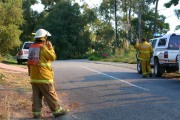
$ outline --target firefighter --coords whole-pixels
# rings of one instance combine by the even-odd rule
[[[152,47],[147,41],[145,38],[142,38],[142,43],[140,44],[139,45],[137,41],[136,44],[135,48],[138,50],[138,53],[139,51],[138,58],[141,62],[142,74],[144,75],[141,77],[145,78],[147,77],[147,75],[148,73],[151,78],[152,76],[152,72],[150,64],[150,60],[152,56],[153,52],[153,48]]]
[[[32,94],[33,100],[32,110],[34,118],[41,118],[42,116],[42,99],[44,98],[46,101],[54,117],[58,117],[62,115],[64,115],[68,113],[68,110],[65,110],[60,106],[57,94],[56,93],[53,83],[54,74],[50,63],[56,59],[56,55],[52,46],[51,42],[47,41],[47,36],[51,36],[51,34],[47,31],[43,29],[40,29],[36,31],[35,36],[35,42],[30,46],[29,51],[28,68],[29,73],[31,81],[33,96]]]

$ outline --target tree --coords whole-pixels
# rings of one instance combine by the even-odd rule
[[[174,6],[178,5],[179,1],[180,0],[170,0],[169,2],[164,4],[165,7],[168,8],[170,8],[173,4]]]
[[[105,53],[109,54],[112,53],[112,49],[114,46],[114,32],[115,34],[114,30],[110,24],[103,23],[100,21],[96,23],[96,27],[100,27],[95,31],[95,40],[93,42],[93,48],[96,52],[97,53],[101,54]]]
[[[177,16],[178,19],[180,19],[180,8],[179,10],[175,10],[175,12]]]
[[[152,2],[156,4],[155,7],[155,14],[154,23],[153,34],[156,33],[156,28],[157,20],[158,10],[157,12],[158,8],[158,4],[159,0],[155,0]]]
[[[21,30],[23,31],[21,35],[21,37],[20,37],[22,42],[28,41],[32,41],[33,39],[33,38],[31,34],[33,33],[36,26],[37,25],[40,18],[40,16],[37,12],[32,10],[31,7],[31,5],[33,5],[39,2],[36,1],[38,0],[23,0],[23,4],[22,6],[23,10],[23,14],[24,22],[22,26],[21,25]]]
[[[174,6],[178,5],[180,0],[170,0],[169,2],[164,4],[165,7],[168,8],[170,8],[173,4]],[[178,10],[174,10],[178,19],[180,18],[180,9]],[[176,26],[175,30],[176,30],[180,27],[178,26],[180,25]]]
[[[135,4],[135,13],[137,14],[138,18],[138,39],[140,43],[141,41],[141,18],[144,11],[146,7],[145,6],[145,1],[144,0],[140,0],[136,3]]]
[[[148,39],[153,38],[153,33],[154,35],[153,31],[154,27],[153,28],[154,22],[154,17],[156,16],[154,12],[154,10],[147,8],[149,9],[145,9],[144,12],[144,14],[142,16],[142,35]],[[169,29],[169,24],[167,23],[165,23],[165,16],[157,14],[157,18],[156,25],[157,23],[156,27],[156,31],[160,33],[166,33]],[[135,36],[137,33],[136,31],[138,30],[137,26],[138,22],[138,19],[136,18],[134,20],[133,18],[132,24],[134,29],[133,30]]]
[[[14,1],[16,0],[8,0],[4,1],[0,1],[0,19],[1,17],[0,22],[0,55],[4,55],[9,52],[14,51],[15,48],[19,46],[21,42],[20,43],[19,37],[22,31],[18,28],[22,25],[23,21],[22,1],[20,0]]]
[[[99,32],[100,30],[101,35],[99,34],[103,39],[101,40],[107,41],[112,44],[106,44],[106,49],[113,48],[113,52],[114,54],[117,48],[118,50],[119,46],[118,29],[118,25],[117,27],[118,21],[118,15],[117,13],[118,9],[117,5],[118,5],[120,1],[114,0],[103,0],[99,8],[99,16],[100,16],[102,17],[98,17],[106,24],[101,24],[102,26],[102,28],[107,28],[107,31],[103,30],[103,32],[101,29],[97,31]],[[104,38],[102,37],[107,35],[102,35],[106,32],[109,32],[110,34],[110,36],[107,40],[107,37]],[[108,45],[110,46],[107,47],[107,45]],[[114,33],[113,31],[114,29]],[[113,26],[115,27],[112,27]]]
[[[54,6],[52,10],[48,12],[47,11],[43,11],[47,13],[46,14],[45,18],[42,19],[36,29],[41,28],[43,28],[47,30],[52,34],[52,38],[51,39],[55,47],[58,59],[78,58],[81,57],[86,54],[90,45],[90,37],[89,39],[90,34],[88,30],[89,29],[85,29],[87,25],[88,20],[91,16],[89,15],[83,15],[80,11],[80,6],[76,3],[72,4],[71,1],[65,0],[61,0],[63,1],[59,2],[55,5]]]
[[[176,26],[175,30],[179,30],[180,29],[180,25]]]

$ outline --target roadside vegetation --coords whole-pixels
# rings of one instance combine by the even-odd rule
[[[105,60],[114,61],[127,61],[126,57],[131,56],[135,51],[128,52],[133,49],[128,47],[134,46],[134,41],[135,43],[137,39],[140,43],[141,36],[151,39],[154,33],[165,33],[170,29],[169,24],[165,22],[165,16],[159,14],[157,10],[159,0],[152,0],[144,1],[140,0],[117,1],[117,6],[116,12],[121,14],[117,14],[117,26],[114,26],[115,19],[114,18],[115,9],[114,6],[114,0],[106,0],[101,2],[99,6],[95,6],[93,7],[88,5],[85,0],[81,1],[83,4],[79,4],[74,1],[70,0],[40,0],[45,7],[45,9],[40,13],[32,9],[31,6],[36,4],[40,1],[36,0],[19,0],[15,1],[9,0],[4,1],[0,1],[0,15],[1,19],[0,26],[0,56],[6,56],[6,54],[10,54],[14,56],[18,53],[18,49],[21,44],[26,41],[33,41],[33,37],[32,33],[35,33],[37,29],[42,28],[48,30],[52,35],[52,37],[48,38],[53,44],[57,55],[57,59],[76,59],[85,58],[89,57],[94,59],[109,58]],[[167,8],[168,7],[179,4],[179,0],[169,0]],[[128,61],[130,63],[134,63],[134,61]],[[176,28],[179,29],[178,25]]]
[[[127,49],[121,49],[118,51],[117,51],[115,55],[108,53],[104,52],[100,53],[95,53],[91,55],[88,59],[90,60],[97,61],[113,62],[121,62],[126,63],[133,64],[137,63],[136,55],[136,51],[132,45],[131,47],[130,47]]]
[[[0,119],[3,120],[9,120],[14,117],[20,118],[24,117],[25,118],[31,115],[30,110],[31,112],[31,87],[29,83],[29,78],[27,74],[25,73],[17,72],[4,69],[1,68],[0,71],[0,99],[1,97],[0,104]],[[22,112],[23,114],[20,113]]]

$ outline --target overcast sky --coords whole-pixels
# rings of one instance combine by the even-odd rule
[[[175,26],[178,25],[180,25],[180,19],[177,19],[177,16],[175,14],[174,9],[180,9],[180,4],[179,4],[176,6],[171,6],[171,8],[166,8],[164,7],[164,3],[168,2],[170,0],[159,0],[159,4],[158,6],[159,10],[158,12],[163,15],[167,17],[166,18],[165,22],[170,24],[170,32],[173,32],[175,30]],[[85,0],[91,7],[98,6],[102,0]],[[37,12],[41,12],[44,8],[45,7],[41,4],[37,4],[31,7],[34,8],[32,9],[39,11]],[[78,2],[82,0],[76,0]]]

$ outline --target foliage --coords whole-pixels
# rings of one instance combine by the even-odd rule
[[[170,1],[164,4],[164,5],[166,8],[170,8],[172,5],[176,6],[179,2],[179,0],[170,0]]]
[[[171,0],[163,5],[167,8],[170,8],[173,4],[174,6],[178,5],[180,0]],[[180,12],[177,14],[176,14],[179,20],[180,15]],[[180,10],[179,9],[179,11],[180,11]],[[175,10],[175,12],[176,12],[176,11]]]
[[[110,23],[114,18],[114,0],[103,0],[99,8],[100,16],[103,18],[100,18],[104,20],[103,21],[109,24],[110,24]]]
[[[106,58],[112,57],[112,55],[120,49],[120,50],[124,49],[125,51],[129,49],[129,44],[134,44],[135,39],[137,39],[139,34],[139,26],[141,31],[142,35],[149,39],[153,37],[154,29],[158,32],[165,33],[169,29],[169,25],[164,22],[165,17],[158,14],[156,10],[157,6],[156,5],[155,10],[148,7],[148,5],[152,3],[157,5],[159,0],[127,0],[117,1],[117,21],[118,27],[116,45],[119,47],[115,49],[115,42],[114,11],[115,13],[114,4],[114,0],[103,0],[99,7],[91,8],[85,3],[81,6],[74,0],[41,0],[41,3],[44,4],[45,8],[43,12],[39,13],[31,9],[31,5],[38,3],[38,0],[26,0],[15,2],[12,0],[0,1],[0,7],[1,16],[0,25],[1,30],[0,33],[0,46],[1,44],[0,53],[4,55],[6,51],[12,54],[16,54],[18,52],[16,50],[20,43],[19,36],[22,42],[28,41],[32,41],[33,37],[31,34],[41,27],[49,31],[52,35],[52,37],[47,39],[52,41],[56,51],[58,59],[81,58],[89,54],[95,53],[99,55],[99,57]],[[8,42],[9,47],[5,47],[5,42]],[[10,14],[10,17],[4,17]],[[12,44],[8,41],[13,41],[13,44]],[[11,16],[16,15],[15,18]],[[8,9],[8,5],[11,6]],[[24,17],[24,23],[22,22]],[[17,6],[16,8],[13,6]]]
[[[115,62],[121,62],[133,64],[137,62],[136,59],[136,51],[133,46],[130,46],[129,49],[125,50],[123,49],[119,49],[116,53],[115,55],[111,55],[107,57],[103,57],[101,54],[95,53],[93,54],[88,58],[89,60],[98,61]]]
[[[175,30],[179,30],[180,29],[180,25],[176,26]]]
[[[148,39],[153,38],[153,28],[155,16],[155,14],[152,9],[145,9],[146,12],[142,15],[142,36],[146,37]],[[169,24],[165,23],[165,16],[161,15],[157,15],[157,18],[156,23],[157,23],[156,27],[156,31],[160,33],[166,33],[169,29]],[[138,21],[136,17],[135,19],[132,20],[133,30],[133,32],[136,36],[137,34],[138,26],[137,28]]]
[[[4,2],[0,2],[0,21],[0,54],[3,56],[7,53],[12,51],[21,43],[19,39],[20,33],[21,35],[21,30],[19,30],[19,28],[22,24],[23,22],[22,5],[22,1],[20,0],[15,1],[11,0]]]
[[[92,49],[93,49],[98,52],[101,53],[105,52],[106,51],[110,51],[107,53],[111,53],[111,52],[113,41],[112,41],[114,37],[114,32],[112,26],[105,24],[101,23],[103,24],[99,24],[101,25],[101,28],[100,28],[95,31],[95,37],[96,35],[95,39],[92,43]]]
[[[37,3],[37,1],[35,0],[23,0],[23,12],[24,22],[22,26],[21,27],[21,28],[23,32],[20,37],[22,42],[28,41],[32,41],[33,39],[32,33],[33,33],[35,28],[37,25],[40,18],[40,14],[38,14],[35,10],[34,12],[31,8],[31,5],[33,5]]]
[[[81,14],[80,9],[80,7],[77,3],[73,4],[72,5],[70,1],[63,0],[60,2],[58,2],[50,12],[46,14],[45,18],[41,20],[40,24],[37,26],[37,30],[39,28],[43,28],[48,30],[52,35],[52,41],[55,46],[56,51],[58,60],[59,59],[78,58],[83,55],[87,52],[90,45],[90,41],[89,37],[90,35],[89,31],[85,29],[88,22],[89,22],[87,16]],[[86,17],[85,21],[84,18],[84,17]]]

